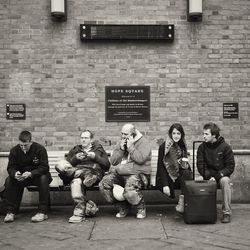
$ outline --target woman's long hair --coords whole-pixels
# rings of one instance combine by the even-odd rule
[[[178,144],[183,152],[185,157],[187,156],[187,148],[185,140],[185,133],[183,128],[181,124],[177,123],[173,123],[175,124],[172,124],[170,128],[168,134],[169,132],[169,136],[173,141],[172,134],[172,133],[174,129],[178,130],[181,134],[181,137],[178,143]]]

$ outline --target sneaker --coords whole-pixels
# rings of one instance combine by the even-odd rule
[[[136,215],[136,218],[139,219],[144,219],[146,216],[146,209],[138,209],[138,211]]]
[[[4,219],[4,223],[9,223],[14,221],[15,217],[16,216],[12,213],[7,213]]]
[[[221,221],[223,223],[230,223],[231,222],[231,218],[230,214],[223,214]]]
[[[91,187],[97,180],[97,176],[95,175],[89,175],[83,180],[83,184],[87,187]]]
[[[46,214],[42,213],[38,213],[30,219],[32,220],[30,221],[35,222],[41,222],[48,219],[48,216]]]
[[[120,208],[118,213],[116,215],[117,218],[123,218],[127,216],[128,212],[128,210],[123,208]]]
[[[79,223],[85,220],[86,219],[82,216],[80,216],[74,215],[70,217],[68,221],[70,223]]]

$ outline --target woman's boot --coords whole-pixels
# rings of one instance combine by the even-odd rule
[[[178,203],[176,207],[176,211],[180,213],[184,213],[184,195],[179,195],[179,199]]]

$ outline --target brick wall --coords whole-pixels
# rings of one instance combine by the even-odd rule
[[[209,121],[215,121],[222,129],[222,134],[235,149],[249,148],[250,130],[250,42],[250,0],[203,0],[203,21],[199,23],[190,23],[186,21],[186,0],[106,0],[100,1],[68,0],[68,21],[63,23],[53,22],[50,15],[50,0],[0,0],[0,138],[0,151],[8,151],[16,142],[16,138],[21,129],[28,129],[33,132],[34,140],[41,142],[50,150],[67,149],[78,142],[79,131],[84,128],[94,129],[97,138],[103,137],[109,139],[113,145],[119,135],[118,130],[121,124],[116,122],[105,123],[105,85],[149,85],[151,89],[151,122],[135,123],[150,139],[154,148],[158,139],[163,138],[172,122],[181,122],[185,129],[189,146],[193,140],[202,139],[202,125]],[[79,38],[79,25],[85,21],[95,21],[113,24],[145,24],[166,23],[175,24],[175,39],[174,43],[122,42],[82,43]],[[10,121],[5,119],[5,103],[25,103],[27,116],[25,121]],[[238,102],[240,109],[239,119],[223,119],[222,104],[225,102]]]

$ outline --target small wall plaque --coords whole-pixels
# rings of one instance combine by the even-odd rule
[[[25,104],[6,104],[6,119],[9,120],[25,120],[26,118],[26,108]]]
[[[239,117],[239,107],[238,103],[223,103],[223,118],[226,119],[238,119]]]

